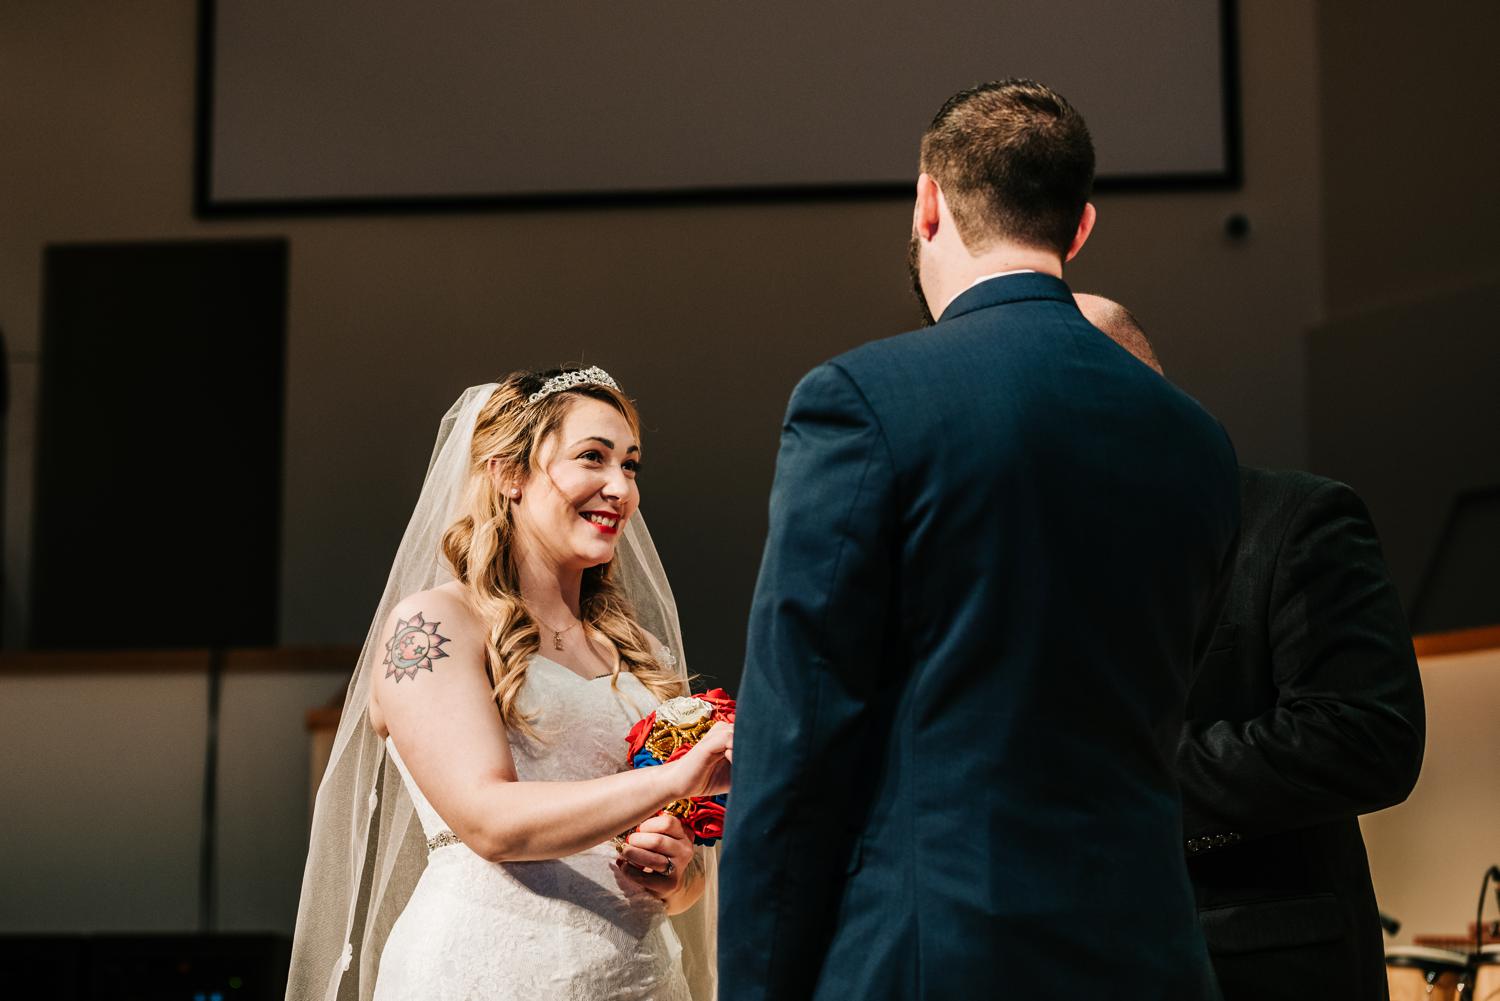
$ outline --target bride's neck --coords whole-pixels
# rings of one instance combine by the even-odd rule
[[[522,554],[517,564],[521,596],[533,614],[542,618],[546,624],[556,627],[570,617],[574,619],[579,618],[582,570],[559,567],[535,554]]]

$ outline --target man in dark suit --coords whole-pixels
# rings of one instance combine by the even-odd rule
[[[1144,367],[1082,319],[1060,274],[1091,230],[1092,147],[1083,121],[1061,97],[1037,83],[1009,81],[964,91],[945,104],[924,137],[913,224],[914,272],[936,325],[861,347],[813,370],[793,392],[784,426],[737,718],[735,774],[721,868],[720,995],[725,1001],[940,999],[1022,996],[1197,1000],[1217,997],[1180,847],[1181,813],[1173,762],[1192,668],[1206,649],[1221,606],[1238,519],[1234,452],[1221,427],[1192,400]]]
[[[1226,1001],[1317,998],[1333,1001],[1372,1001],[1387,998],[1382,933],[1357,816],[1402,802],[1416,782],[1422,759],[1425,728],[1421,682],[1399,599],[1387,573],[1374,527],[1363,503],[1346,485],[1305,473],[1243,468],[1240,473],[1242,522],[1235,571],[1223,620],[1192,690],[1178,757],[1185,807],[1186,851],[1206,937]],[[1154,352],[1130,314],[1107,300],[1080,295],[1077,302],[1089,320],[1160,373]]]

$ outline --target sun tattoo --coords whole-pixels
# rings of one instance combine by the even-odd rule
[[[433,661],[450,656],[440,648],[449,640],[437,633],[440,622],[426,622],[419,611],[409,620],[398,620],[395,634],[386,644],[387,655],[383,663],[387,668],[385,677],[394,678],[398,685],[402,678],[415,678],[418,669],[433,670]]]

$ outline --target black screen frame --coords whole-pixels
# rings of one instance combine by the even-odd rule
[[[217,0],[198,0],[196,115],[192,214],[200,219],[306,216],[432,214],[698,204],[727,204],[862,201],[911,197],[911,183],[870,183],[704,187],[640,190],[557,192],[451,196],[399,196],[291,199],[223,199],[212,193],[214,45]],[[1221,96],[1224,131],[1224,169],[1216,171],[1097,177],[1094,191],[1104,193],[1128,192],[1237,190],[1243,186],[1242,134],[1237,0],[1220,0]]]

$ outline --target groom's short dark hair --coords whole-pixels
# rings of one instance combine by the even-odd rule
[[[1020,78],[981,84],[957,93],[942,106],[921,141],[921,169],[933,177],[942,189],[964,244],[977,253],[1000,238],[1066,255],[1091,192],[1095,161],[1091,138],[1082,116],[1060,95],[1042,84]]]

